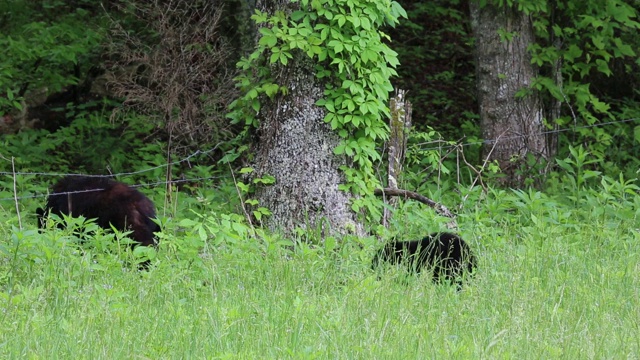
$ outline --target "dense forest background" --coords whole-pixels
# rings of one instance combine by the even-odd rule
[[[156,166],[198,151],[212,150],[197,163],[214,171],[229,172],[227,167],[214,166],[226,155],[247,160],[239,149],[251,146],[252,137],[244,135],[243,125],[225,118],[229,104],[238,97],[236,62],[248,54],[253,39],[249,5],[241,2],[197,2],[187,5],[177,2],[105,2],[101,4],[87,1],[48,2],[4,1],[0,26],[6,55],[2,59],[0,110],[2,117],[1,127],[8,155],[15,156],[19,170],[28,171],[102,174],[137,171],[150,161]],[[580,148],[594,156],[589,168],[611,175],[624,174],[627,179],[636,177],[639,129],[637,107],[638,42],[635,2],[600,3],[595,1],[577,4],[548,4],[540,8],[519,7],[530,14],[537,35],[529,49],[540,72],[531,85],[545,100],[544,109],[558,111],[554,117],[547,117],[546,130],[558,159],[569,156],[571,148]],[[394,87],[406,90],[413,107],[413,127],[407,155],[406,187],[416,189],[434,182],[428,176],[443,169],[457,174],[456,182],[469,182],[476,172],[458,165],[461,151],[469,164],[478,167],[484,163],[482,129],[478,111],[474,40],[467,1],[404,2],[408,18],[385,30],[389,35],[389,44],[399,55],[398,77],[391,79]],[[552,171],[561,170],[552,158],[542,163],[526,164],[519,170],[528,172],[529,182],[518,185],[544,187]],[[194,170],[175,167],[163,179],[190,178],[184,172]],[[483,179],[501,175],[497,168],[482,173]],[[562,68],[562,82],[556,81],[558,63]],[[148,174],[151,181],[161,181],[157,174]]]
[[[640,228],[640,25],[638,0],[506,1],[220,0],[67,0],[0,0],[0,297],[1,357],[144,358],[196,357],[213,358],[627,358],[640,353]],[[37,230],[35,209],[44,205],[52,184],[68,173],[111,176],[142,191],[157,205],[160,247],[129,249],[126,233],[101,230],[90,219],[52,218],[47,229]],[[478,269],[464,290],[436,285],[392,267],[381,274],[371,269],[371,259],[384,241],[417,239],[437,231],[456,231],[467,241],[478,259]],[[404,150],[388,141],[398,114],[392,107],[398,89],[404,90],[412,112]],[[374,195],[374,190],[395,185],[438,202],[430,207],[409,198],[390,199]],[[141,273],[134,264],[146,261],[154,265]],[[392,154],[403,162],[394,168]]]

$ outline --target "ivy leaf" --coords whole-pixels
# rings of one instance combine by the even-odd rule
[[[362,17],[360,19],[360,23],[363,29],[367,31],[371,30],[371,23],[369,19],[370,18]]]
[[[373,102],[368,102],[365,104],[367,104],[369,112],[373,114],[377,113],[377,112],[379,109],[379,105]]]
[[[564,53],[564,57],[566,61],[572,62],[576,59],[582,56],[583,52],[577,45],[573,44],[567,49],[568,50]]]
[[[301,27],[303,28],[298,29],[298,34],[299,34],[303,37],[308,37],[312,34],[312,30],[311,29],[306,27]]]
[[[328,45],[329,46],[334,48],[335,53],[340,53],[343,49],[344,48],[342,42],[341,42],[337,40],[333,40],[329,42]]]
[[[614,38],[614,43],[616,46],[615,50],[614,50],[616,57],[629,56],[634,56],[636,55],[631,46],[627,44],[624,44],[620,38]]]
[[[319,55],[323,53],[323,48],[319,46],[314,46],[316,45],[309,47],[308,54],[310,57],[314,55]]]
[[[596,62],[598,71],[608,76],[611,76],[612,73],[607,62],[606,61],[601,59],[597,59]]]
[[[335,105],[333,101],[329,100],[327,100],[324,105],[327,110],[331,112],[335,112]]]
[[[392,2],[391,3],[391,13],[397,20],[400,16],[406,19],[408,18],[408,16],[405,10],[398,2],[394,1]]]
[[[349,146],[348,146],[345,144],[343,149],[345,154],[349,156],[353,156],[354,154],[354,149]]]
[[[279,87],[277,84],[265,84],[263,87],[263,89],[266,95],[271,98],[275,95],[277,94]]]
[[[386,54],[386,59],[390,66],[395,67],[397,67],[400,63],[398,59],[397,58],[397,53],[396,53],[393,55]]]
[[[265,23],[267,20],[267,16],[269,15],[265,12],[262,12],[256,9],[255,12],[255,14],[250,17],[257,23],[259,24],[261,23]]]
[[[258,113],[260,110],[261,106],[259,101],[256,97],[256,99],[253,99],[252,103],[251,101],[251,106],[255,113]],[[250,122],[251,119],[249,118],[247,118],[247,122]]]
[[[353,24],[354,28],[360,28],[360,18],[356,16],[349,16],[349,19],[352,24]]]
[[[264,36],[270,36],[274,35],[273,30],[270,28],[265,27],[261,27],[259,30],[260,34],[262,34]]]
[[[278,40],[276,36],[272,35],[268,36],[265,36],[261,37],[259,41],[259,45],[265,46],[270,48],[275,46],[276,45]]]
[[[605,47],[604,39],[600,36],[594,36],[593,38],[592,36],[592,41],[595,47],[600,50],[603,50]]]
[[[353,112],[355,110],[355,106],[354,102],[350,99],[346,100],[345,100],[343,104],[344,106],[346,103],[346,106],[349,112]]]
[[[365,102],[360,104],[359,109],[362,114],[362,115],[366,115],[369,111],[368,104]]]
[[[338,116],[335,115],[335,113],[329,113],[325,119],[330,119],[331,126],[332,130],[336,130],[340,125],[339,119]]]
[[[282,52],[279,58],[281,63],[286,66],[288,63],[288,57],[285,55],[289,54],[287,53]]]
[[[293,12],[289,15],[292,20],[298,22],[298,21],[306,16],[306,13],[298,10]]]
[[[258,93],[257,89],[253,88],[247,92],[246,97],[249,99],[254,99],[258,97]]]
[[[328,53],[328,52],[326,48],[322,48],[320,53],[318,55],[318,59],[321,63],[322,62],[327,59]]]
[[[601,113],[606,113],[610,110],[610,105],[600,100],[596,97],[591,95],[590,100],[591,104],[593,107],[594,111]]]

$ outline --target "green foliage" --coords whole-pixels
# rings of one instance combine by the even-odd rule
[[[268,185],[275,183],[275,177],[268,175],[266,175],[260,178],[253,178],[251,184],[246,184],[241,181],[236,182],[235,184],[237,188],[239,196],[246,199],[243,202],[252,208],[251,214],[259,223],[263,217],[268,216],[272,214],[270,210],[264,207],[260,206],[258,200],[251,198],[245,198],[248,196],[254,192],[255,186],[259,184]],[[248,174],[253,172],[254,168],[244,168],[240,170],[240,174]]]
[[[128,127],[106,121],[104,115],[97,113],[80,114],[72,124],[53,133],[42,130],[23,131],[13,135],[5,135],[2,139],[2,155],[6,157],[14,157],[16,166],[19,172],[33,171],[63,173],[106,173],[108,168],[115,172],[124,172],[133,168],[139,168],[146,164],[162,164],[167,162],[162,155],[162,143],[148,142],[144,140],[152,129],[144,118],[130,118]],[[10,172],[11,164],[3,160],[0,164],[0,170]],[[156,158],[159,153],[162,158]],[[161,171],[158,175],[164,175]]]
[[[5,266],[10,270],[4,279],[0,279],[0,288],[7,284],[1,281],[19,281],[25,276],[39,276],[41,271],[67,264],[77,272],[98,272],[102,274],[120,272],[124,268],[135,269],[140,262],[149,260],[156,266],[166,260],[172,262],[175,269],[194,268],[198,271],[202,270],[202,253],[210,255],[226,246],[236,251],[254,249],[269,249],[270,240],[263,242],[246,240],[266,236],[263,232],[250,226],[242,216],[232,213],[219,213],[211,209],[223,209],[222,200],[212,206],[195,207],[182,200],[175,216],[182,219],[176,222],[159,214],[162,232],[158,234],[161,242],[157,251],[151,247],[137,247],[131,251],[132,242],[127,236],[129,232],[102,229],[92,220],[67,216],[59,217],[53,214],[49,217],[45,229],[40,233],[35,230],[19,230],[16,215],[7,216],[4,206],[11,197],[0,191],[0,210],[3,220],[0,224],[0,232],[6,231],[11,234],[6,241],[0,242],[0,267]],[[21,206],[29,210],[23,212],[23,224],[30,228],[35,228],[35,207],[40,205],[41,199],[32,200],[25,194],[32,194],[40,191],[40,186],[23,182],[17,185]],[[207,215],[202,215],[199,211],[204,211]],[[35,272],[33,267],[40,267]],[[275,247],[277,242],[273,241]]]
[[[599,171],[591,169],[603,167],[598,165],[601,161],[598,157],[591,154],[581,147],[574,148],[570,147],[571,156],[565,159],[555,159],[564,172],[551,177],[548,183],[549,189],[554,192],[567,194],[567,198],[575,202],[577,206],[586,206],[599,214],[601,210],[609,214],[631,211],[627,216],[635,216],[633,204],[629,209],[625,209],[629,202],[633,202],[639,191],[637,172],[634,178],[626,179],[621,171],[614,179]],[[604,191],[595,190],[599,185]]]
[[[559,159],[555,159],[557,163],[565,172],[562,177],[577,191],[582,190],[588,179],[598,177],[601,173],[598,171],[588,170],[587,167],[592,164],[600,162],[598,159],[588,159],[590,154],[580,146],[576,148],[570,147],[571,157],[563,160]]]
[[[600,182],[589,179],[577,190],[578,180],[557,179],[554,195],[533,190],[458,189],[465,198],[458,216],[461,234],[477,254],[479,269],[463,291],[433,284],[426,276],[400,277],[402,269],[393,269],[379,277],[370,268],[372,255],[383,245],[374,238],[352,239],[315,246],[265,234],[250,227],[243,217],[222,213],[180,212],[178,221],[162,219],[162,241],[149,271],[136,271],[136,256],[117,244],[122,234],[105,233],[84,221],[84,229],[98,232],[87,236],[85,245],[78,246],[79,219],[71,219],[71,229],[50,228],[41,233],[12,226],[17,217],[0,202],[0,328],[0,358],[18,358],[27,353],[34,357],[101,358],[107,352],[110,358],[179,358],[186,353],[202,358],[395,358],[400,354],[408,358],[624,358],[639,351],[637,321],[640,251],[640,233],[636,227],[640,212],[639,189],[625,179],[602,176]],[[388,236],[403,240],[416,239],[429,232],[444,229],[443,219],[421,206],[409,201],[401,203]]]
[[[407,15],[397,2],[387,0],[374,2],[354,1],[339,2],[301,0],[299,9],[289,14],[279,11],[271,15],[256,10],[253,18],[261,28],[257,50],[238,64],[245,73],[237,80],[245,95],[232,106],[231,118],[236,124],[244,119],[246,125],[256,126],[256,119],[246,109],[251,109],[253,114],[258,113],[262,94],[270,99],[277,94],[286,94],[288,90],[271,82],[270,70],[276,63],[285,67],[298,51],[315,61],[316,76],[325,83],[325,98],[318,100],[316,104],[325,108],[327,112],[324,121],[330,124],[342,140],[334,151],[337,155],[347,155],[355,165],[342,168],[349,182],[341,188],[360,195],[371,192],[376,181],[373,175],[373,162],[381,160],[376,148],[376,141],[387,138],[388,129],[384,119],[390,114],[386,104],[391,87],[390,78],[396,74],[397,56],[383,41],[389,37],[379,29],[386,25],[395,25],[399,17]]]
[[[448,174],[452,171],[449,167],[441,162],[440,152],[443,150],[439,147],[444,147],[448,149],[455,146],[455,142],[445,141],[441,139],[441,135],[434,130],[430,128],[423,132],[415,132],[411,134],[409,141],[407,152],[408,157],[406,162],[409,167],[414,167],[424,169],[433,169],[444,174]]]
[[[419,131],[428,131],[429,126],[441,133],[445,139],[458,139],[465,135],[470,135],[468,131],[461,132],[461,126],[468,122],[478,123],[478,117],[474,114],[477,110],[475,80],[475,69],[473,53],[473,41],[468,20],[468,2],[445,0],[430,1],[405,0],[400,2],[406,10],[409,18],[400,20],[399,25],[388,31],[393,42],[394,50],[398,52],[400,65],[397,69],[399,75],[394,81],[394,87],[407,90],[406,96],[413,108],[412,121],[414,128]]]
[[[611,111],[616,119],[621,119],[621,121],[607,124],[605,128],[597,130],[607,130],[597,132],[598,139],[607,139],[608,146],[604,147],[598,146],[592,146],[589,142],[589,149],[597,156],[603,159],[601,170],[610,176],[614,177],[618,174],[623,174],[625,178],[633,178],[638,177],[638,169],[640,169],[640,158],[636,155],[640,153],[640,125],[638,125],[640,120],[640,102],[630,99],[616,102],[616,108],[621,110]]]
[[[628,1],[603,2],[599,0],[556,3],[524,0],[494,1],[480,1],[481,5],[489,3],[499,7],[512,7],[531,16],[536,34],[536,41],[530,48],[534,65],[540,70],[540,76],[532,82],[532,88],[543,92],[546,108],[551,108],[556,101],[562,104],[561,117],[548,126],[550,130],[559,129],[557,150],[561,157],[569,156],[568,146],[582,144],[594,155],[602,160],[600,170],[612,176],[622,171],[628,179],[638,167],[638,143],[634,141],[634,129],[637,125],[637,111],[640,95],[633,85],[639,82],[640,67],[637,51],[639,47],[637,6]],[[473,40],[468,31],[467,3],[458,1],[436,1],[424,2],[408,0],[402,3],[410,19],[401,21],[398,27],[390,31],[400,61],[398,87],[408,89],[408,97],[413,103],[414,113],[413,118],[414,126],[421,132],[428,125],[442,133],[446,139],[463,137],[471,133],[479,137],[478,129],[467,126],[477,120],[471,112],[476,111],[474,69],[471,47]],[[472,145],[473,153],[465,153],[466,159],[474,166],[483,162]],[[562,82],[556,83],[555,66],[561,66]],[[455,159],[450,155],[442,164],[455,165]],[[475,143],[473,136],[462,143]],[[609,124],[621,120],[626,123]],[[422,169],[411,167],[416,173]],[[534,164],[538,167],[546,164]]]
[[[46,94],[58,92],[67,86],[77,84],[79,80],[74,74],[74,67],[79,66],[87,68],[93,65],[84,63],[96,51],[103,37],[101,30],[88,26],[90,14],[86,10],[78,9],[73,12],[60,17],[51,22],[44,20],[25,23],[16,23],[11,31],[0,33],[0,46],[3,50],[4,55],[0,59],[0,116],[15,109],[22,110],[21,102],[27,90],[38,91],[44,89]]]
[[[534,7],[535,1],[518,1],[518,6],[533,17],[536,35],[539,40],[530,47],[533,63],[542,68],[542,75],[534,81],[533,88],[546,92],[550,98],[567,105],[562,118],[556,120],[561,128],[572,125],[576,127],[575,134],[570,138],[561,138],[560,144],[582,143],[587,145],[589,151],[603,159],[620,157],[620,149],[614,147],[614,130],[592,126],[604,120],[623,120],[616,114],[627,107],[620,101],[622,97],[637,99],[627,108],[637,108],[638,94],[627,86],[619,87],[620,82],[632,84],[637,81],[637,49],[640,44],[640,39],[637,35],[640,25],[637,8],[622,0],[608,1],[591,0],[579,2],[574,1]],[[563,83],[557,83],[552,69],[559,63],[561,68]],[[621,80],[630,76],[636,80]],[[627,147],[631,145],[632,141],[626,140]],[[617,173],[615,169],[610,173]]]

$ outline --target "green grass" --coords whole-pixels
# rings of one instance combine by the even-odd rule
[[[426,276],[407,279],[398,267],[385,272],[380,280],[369,269],[369,260],[375,248],[373,241],[364,241],[364,249],[350,245],[335,253],[305,246],[294,253],[278,247],[260,245],[259,241],[220,244],[206,248],[194,259],[181,259],[181,253],[167,248],[160,250],[157,266],[148,272],[132,271],[117,258],[74,254],[58,229],[45,235],[27,231],[18,243],[20,230],[0,228],[4,241],[0,261],[0,358],[141,359],[183,358],[260,359],[537,359],[636,358],[640,352],[640,237],[637,207],[621,218],[613,211],[608,215],[587,206],[577,207],[530,199],[518,207],[521,198],[501,196],[459,216],[462,235],[470,242],[480,262],[476,275],[460,293],[450,286],[433,284]],[[499,212],[496,205],[507,203],[514,211]]]

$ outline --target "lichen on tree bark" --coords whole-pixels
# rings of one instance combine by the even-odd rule
[[[258,117],[260,121],[259,138],[256,148],[255,175],[259,177],[269,174],[276,178],[275,184],[258,188],[255,195],[261,205],[267,208],[273,213],[264,221],[270,229],[291,233],[296,227],[316,229],[320,226],[324,234],[335,233],[343,234],[349,232],[361,234],[362,230],[349,206],[350,195],[338,189],[338,185],[345,180],[338,167],[347,163],[345,158],[334,155],[333,150],[339,143],[339,138],[327,123],[323,122],[325,111],[314,103],[323,96],[323,88],[312,72],[313,67],[311,61],[302,56],[296,56],[286,68],[281,68],[276,83],[286,86],[289,90],[288,94],[268,101],[263,106]]]

